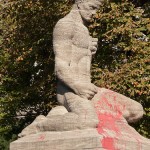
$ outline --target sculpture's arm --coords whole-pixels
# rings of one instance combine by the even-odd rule
[[[53,45],[55,56],[55,72],[59,80],[60,80],[64,83],[71,88],[73,88],[72,85],[74,85],[77,80],[75,70],[75,65],[73,69],[70,65],[72,54],[72,43],[73,31],[73,27],[72,22],[60,22],[62,23],[57,23],[57,25],[55,27],[53,35]]]

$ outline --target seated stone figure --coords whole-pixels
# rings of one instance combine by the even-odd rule
[[[91,65],[91,61],[95,54],[97,50],[97,45],[98,39],[91,37],[87,27],[88,23],[99,8],[102,0],[75,0],[75,4],[74,4],[70,13],[63,18],[59,20],[54,29],[53,38],[53,42],[55,57],[55,70],[58,81],[57,86],[57,99],[60,104],[65,107],[56,107],[49,113],[47,117],[41,116],[36,119],[37,120],[23,130],[20,136],[23,136],[43,131],[65,131],[78,129],[93,128],[97,128],[99,124],[99,112],[103,113],[107,112],[112,114],[117,113],[121,115],[121,120],[124,122],[135,122],[143,116],[143,109],[141,105],[137,102],[120,94],[104,88],[100,88],[91,83],[90,70]]]

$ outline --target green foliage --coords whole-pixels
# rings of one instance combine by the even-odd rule
[[[16,138],[16,135],[12,135],[11,140],[9,139],[11,138],[7,135],[8,136],[4,135],[0,135],[0,150],[9,150],[9,143],[15,140],[16,140],[17,136]],[[6,137],[7,137],[7,138],[6,139]],[[8,139],[8,137],[9,137],[9,138]]]
[[[12,138],[12,134],[17,134],[26,126],[33,121],[36,116],[40,114],[46,115],[53,106],[57,105],[56,98],[56,82],[54,74],[54,56],[52,48],[52,34],[54,26],[58,20],[67,14],[72,4],[72,0],[36,0],[11,0],[4,4],[2,3],[5,1],[0,2],[0,68],[0,86],[0,133],[4,135],[0,139],[0,140],[4,141],[2,145],[8,145],[4,143]],[[111,2],[106,1],[103,6],[99,11],[89,28],[92,35],[99,38],[99,46],[98,51],[93,62],[92,71],[93,82],[99,86],[108,88],[130,97],[138,101],[144,106],[145,112],[144,119],[136,125],[137,130],[145,136],[149,137],[150,133],[149,134],[150,129],[148,125],[150,121],[150,77],[150,47],[150,37],[149,2],[145,3],[141,1],[111,0]]]
[[[9,145],[9,141],[8,143],[4,138],[0,136],[0,149],[3,150],[8,150]]]

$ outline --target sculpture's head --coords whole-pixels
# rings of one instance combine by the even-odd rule
[[[92,16],[96,14],[97,10],[98,10],[100,5],[102,4],[100,3],[104,0],[75,0],[75,2],[77,5],[81,16],[84,21],[89,22],[91,20]]]

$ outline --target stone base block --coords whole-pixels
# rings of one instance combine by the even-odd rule
[[[132,135],[126,134],[122,135],[121,139],[116,138],[118,137],[112,138],[108,138],[98,133],[96,129],[86,129],[84,130],[79,130],[60,132],[44,132],[26,136],[15,141],[10,144],[10,150],[149,150],[150,148],[150,142],[146,141],[137,141],[137,139],[133,138]]]

